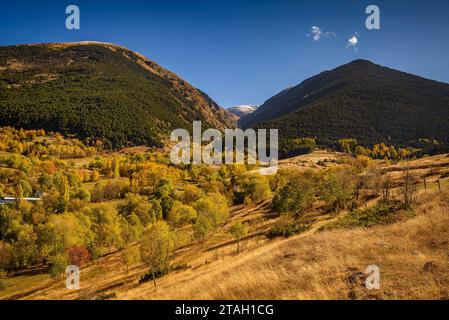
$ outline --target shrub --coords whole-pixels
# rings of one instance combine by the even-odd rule
[[[397,221],[400,217],[399,212],[406,212],[405,207],[400,201],[383,199],[378,202],[374,207],[366,209],[352,211],[345,216],[333,222],[327,224],[320,229],[334,229],[343,228],[366,227],[372,227],[378,225],[390,224]]]
[[[161,270],[153,271],[151,270],[149,271],[140,277],[139,281],[139,285],[140,284],[150,281],[154,281],[159,278],[161,278],[170,272],[168,271],[170,270]]]
[[[190,268],[190,266],[186,263],[180,263],[172,266],[170,266],[168,270],[160,271],[154,273],[150,271],[141,276],[139,280],[139,284],[141,284],[150,281],[160,278],[164,276],[170,272],[179,271],[185,270]]]
[[[68,259],[70,265],[74,265],[80,267],[91,260],[92,258],[90,253],[85,246],[78,246],[76,247],[72,247],[67,249],[67,253]]]
[[[273,227],[266,233],[266,237],[270,239],[273,239],[277,237],[283,237],[287,238],[292,236],[306,231],[309,230],[310,226],[311,225],[294,222],[292,223],[284,223],[278,224]]]
[[[53,258],[50,266],[49,273],[53,278],[57,278],[61,276],[65,271],[67,266],[68,266],[68,261],[66,256],[62,254],[59,254],[54,257]]]

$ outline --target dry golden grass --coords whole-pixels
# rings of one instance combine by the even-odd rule
[[[274,242],[232,259],[216,262],[199,270],[191,270],[171,275],[159,281],[158,289],[148,283],[118,294],[119,299],[348,299],[352,298],[365,299],[449,299],[449,193],[437,194],[424,194],[417,210],[419,214],[414,218],[391,225],[368,229],[341,230],[320,232],[309,236],[299,236],[286,240]],[[367,266],[372,264],[379,265],[381,272],[381,290],[368,291],[364,286],[363,274]]]
[[[82,289],[79,293],[64,289],[64,281],[55,281],[52,286],[45,285],[42,289],[22,297],[28,299],[89,299],[112,293],[119,299],[355,299],[449,299],[449,192],[441,193],[432,190],[421,194],[415,217],[392,225],[373,228],[316,232],[316,228],[301,235],[289,239],[270,241],[253,238],[243,244],[243,254],[235,256],[235,245],[230,244],[217,250],[208,250],[212,245],[228,240],[223,234],[211,242],[185,249],[178,256],[178,261],[186,261],[192,268],[188,270],[173,273],[159,280],[156,289],[151,282],[138,284],[138,279],[146,270],[144,265],[135,265],[127,275],[120,261],[120,254],[114,254],[93,263],[82,271]],[[379,265],[381,272],[381,290],[368,291],[364,286],[364,272],[367,266],[372,264]]]

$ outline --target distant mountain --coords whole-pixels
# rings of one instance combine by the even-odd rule
[[[257,110],[258,106],[252,105],[240,105],[232,108],[229,108],[228,111],[232,113],[238,117],[240,117],[244,115],[249,114]]]
[[[103,139],[115,148],[127,145],[143,144],[159,146],[167,139],[169,133],[176,128],[192,129],[192,120],[202,120],[204,126],[222,129],[235,126],[236,116],[219,107],[211,98],[176,75],[139,54],[117,45],[95,42],[82,42],[80,43],[59,43],[0,47],[0,126],[10,126],[27,129],[41,128],[58,132],[75,134],[82,138]]]
[[[276,128],[280,129],[280,139],[285,143],[290,139],[301,137],[317,137],[320,143],[331,144],[340,138],[355,138],[362,144],[369,145],[382,142],[407,145],[412,141],[422,138],[434,139],[445,143],[449,143],[449,85],[426,79],[378,65],[365,60],[357,60],[332,70],[324,72],[303,82],[297,86],[284,90],[267,101],[256,111],[241,118],[238,123],[243,127]]]

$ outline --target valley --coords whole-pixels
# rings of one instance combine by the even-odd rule
[[[228,199],[229,213],[218,226],[208,231],[205,237],[196,238],[195,223],[168,215],[164,219],[182,239],[170,260],[172,271],[156,279],[141,281],[149,269],[148,263],[137,259],[127,259],[127,253],[137,251],[144,253],[141,240],[125,240],[125,228],[112,243],[92,228],[96,234],[93,239],[97,246],[106,246],[102,252],[84,262],[81,268],[81,289],[77,291],[65,289],[65,276],[50,275],[51,264],[24,265],[20,270],[12,270],[3,277],[0,298],[9,299],[446,299],[449,295],[447,273],[449,265],[447,229],[449,216],[449,155],[442,155],[396,162],[349,157],[345,154],[322,150],[317,150],[310,154],[281,161],[279,173],[269,179],[269,190],[252,194],[243,180],[250,178],[252,168],[228,168],[234,172],[230,187],[222,189],[227,182],[214,175],[225,168],[206,169],[195,178],[191,169],[178,169],[163,165],[163,152],[149,152],[144,148],[131,148],[112,154],[91,150],[92,156],[74,158],[58,155],[58,166],[68,166],[64,172],[92,172],[93,164],[102,158],[112,165],[112,172],[100,170],[97,185],[87,181],[79,184],[93,195],[104,186],[124,179],[127,159],[135,159],[150,172],[152,167],[173,180],[175,190],[170,197],[191,206],[191,210],[184,209],[181,214],[187,214],[192,210],[207,215],[201,204],[214,189]],[[302,179],[327,179],[334,173],[337,180],[349,185],[347,196],[340,206],[329,207],[330,201],[325,190],[317,190],[306,206],[295,207],[294,211],[283,213],[286,202],[280,202],[276,210],[276,198],[283,194],[281,190],[298,176]],[[71,194],[66,212],[56,214],[69,218],[84,213],[96,225],[93,207],[115,208],[117,217],[123,216],[121,229],[127,224],[124,208],[132,203],[130,197],[118,194],[99,199],[92,197],[90,201],[77,199],[76,185],[70,187]],[[382,276],[382,289],[371,291],[364,288],[365,268],[371,264],[379,265]],[[417,196],[410,210],[402,207],[405,178],[405,174],[412,176]],[[29,142],[52,141],[50,148],[63,148],[67,153],[74,142],[57,135],[37,138]],[[130,190],[136,194],[149,194],[148,200],[159,198],[146,189],[151,186],[151,180],[138,182],[136,174]],[[33,215],[34,223],[26,217],[27,204],[22,204],[18,212],[23,212],[20,223],[24,225],[55,219],[49,210],[46,218]],[[247,226],[247,232],[237,241],[229,231],[239,223]],[[153,211],[144,207],[132,210],[142,223]],[[74,238],[65,245],[78,247],[85,241],[70,232],[65,235]],[[190,202],[191,193],[186,194],[186,190],[198,192],[197,187],[205,193],[195,202]],[[386,197],[395,204],[384,212],[381,204]],[[38,213],[49,205],[49,199],[42,204],[31,204]],[[119,176],[114,177],[114,157],[119,160]],[[243,204],[234,204],[241,192],[246,194]],[[1,159],[9,159],[14,153],[2,152]],[[8,162],[4,162],[0,173],[10,170]],[[365,183],[358,190],[355,183],[358,178]],[[38,254],[44,254],[42,245],[36,242]],[[96,227],[111,228],[115,225],[107,223]],[[287,226],[303,226],[289,232]],[[5,221],[3,216],[2,231],[5,235]],[[41,230],[43,225],[36,224],[36,231]],[[37,188],[30,174],[29,182]],[[3,193],[9,189],[7,183],[3,188]],[[7,261],[3,251],[1,262]],[[291,192],[287,196],[294,197],[297,193]],[[55,192],[49,189],[46,197]]]
[[[201,90],[144,56],[118,45],[93,41],[0,46],[0,300],[75,300],[304,299],[390,300],[401,299],[449,299],[449,139],[449,85],[426,79],[359,59],[308,79],[275,95],[260,106],[245,105],[225,110]],[[222,142],[226,129],[278,130],[280,159],[275,174],[261,175],[266,168],[260,152],[258,158],[250,154],[251,146],[236,148],[230,159],[239,158],[246,164],[237,164],[221,153],[213,164],[206,164],[194,157],[207,149],[202,131],[209,129]],[[194,162],[173,161],[173,136],[180,132],[189,139],[183,154]],[[66,270],[69,265],[80,269],[80,290],[68,290]],[[380,270],[380,288],[371,291],[365,284],[370,266]],[[199,144],[190,143],[191,135]]]

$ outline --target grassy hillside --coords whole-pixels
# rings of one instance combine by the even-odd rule
[[[16,297],[27,299],[231,299],[448,299],[449,285],[446,272],[449,262],[446,254],[448,237],[447,192],[440,194],[434,190],[424,192],[413,216],[388,225],[367,229],[363,228],[339,229],[331,231],[319,231],[318,227],[327,224],[326,220],[316,222],[316,226],[308,232],[291,238],[268,241],[261,236],[248,238],[243,241],[241,254],[236,256],[236,244],[224,235],[217,236],[203,244],[189,247],[179,251],[177,261],[187,262],[187,270],[180,270],[158,280],[156,289],[151,281],[139,284],[138,279],[147,269],[145,265],[136,264],[126,273],[119,253],[102,258],[83,269],[83,288],[80,292],[66,291],[63,280],[44,279],[36,275],[9,281],[23,284],[22,294]],[[364,287],[365,269],[372,264],[379,265],[381,272],[381,289],[370,291]],[[249,208],[243,210],[235,208],[234,219],[257,219],[258,215],[267,215],[266,207],[254,208],[254,212]]]
[[[75,134],[82,139],[100,139],[116,149],[130,144],[158,146],[174,128],[191,128],[192,120],[202,120],[205,126],[212,126],[218,128],[232,127],[234,123],[234,116],[219,107],[206,95],[172,73],[140,55],[117,45],[91,42],[77,43],[26,45],[0,47],[0,126],[10,126],[27,129],[43,129],[65,133]]]
[[[327,231],[301,235],[285,240],[279,240],[248,251],[240,256],[212,262],[198,270],[176,274],[161,281],[158,291],[148,285],[133,288],[119,293],[117,298],[134,299],[146,298],[153,299],[321,299],[448,299],[449,283],[445,270],[449,267],[449,261],[446,255],[448,236],[448,225],[446,193],[444,196],[428,195],[417,211],[418,217],[391,225],[378,227],[368,230],[361,228],[349,230]],[[365,270],[371,264],[379,265],[381,272],[381,290],[368,291],[364,286]]]
[[[449,155],[441,155],[405,161],[374,160],[321,150],[310,154],[281,161],[279,173],[268,178],[254,175],[254,167],[234,166],[210,167],[205,166],[177,167],[169,165],[166,154],[141,147],[124,149],[113,153],[86,146],[78,140],[40,131],[25,131],[3,128],[0,132],[0,196],[28,196],[38,191],[45,191],[42,201],[30,204],[23,200],[0,206],[0,299],[324,299],[447,299],[449,291],[447,276],[448,260]],[[67,264],[81,265],[81,290],[66,290],[63,274]],[[369,291],[363,286],[366,266],[377,264],[381,271],[381,290]]]
[[[357,60],[348,64],[315,76],[292,88],[287,89],[270,99],[255,112],[240,119],[239,123],[244,127],[276,128],[280,129],[281,143],[289,143],[289,139],[304,137],[316,137],[318,142],[325,145],[334,145],[339,139],[354,138],[361,144],[370,147],[381,142],[404,146],[410,146],[422,138],[435,139],[447,145],[449,141],[449,85],[429,80],[374,64],[364,60]]]

